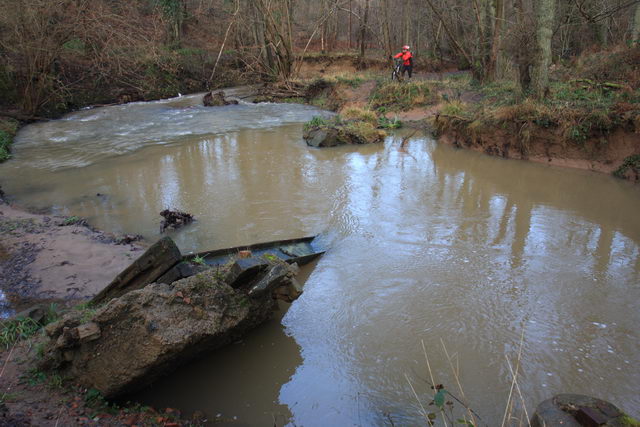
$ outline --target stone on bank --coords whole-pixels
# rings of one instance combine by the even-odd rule
[[[229,273],[229,269],[214,268],[170,284],[154,283],[112,299],[97,309],[75,310],[45,328],[47,336],[44,346],[44,356],[40,364],[41,369],[53,369],[85,387],[97,389],[106,397],[111,398],[139,390],[155,380],[200,355],[235,341],[249,330],[269,319],[276,305],[276,298],[284,296],[293,300],[301,293],[294,279],[296,268],[284,263],[265,262],[259,261],[260,268],[245,276],[246,280],[238,281],[238,272]]]

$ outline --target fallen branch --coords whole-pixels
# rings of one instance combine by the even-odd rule
[[[168,228],[176,229],[182,226],[190,223],[194,221],[194,216],[191,214],[176,210],[176,211],[166,209],[159,213],[164,219],[161,224],[160,229],[161,234]]]

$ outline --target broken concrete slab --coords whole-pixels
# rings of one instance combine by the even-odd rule
[[[179,249],[170,237],[164,237],[155,243],[128,267],[123,271],[106,287],[91,300],[91,304],[95,305],[104,303],[116,297],[121,296],[130,291],[139,289],[153,282],[175,265],[183,259]]]
[[[573,394],[559,394],[540,403],[531,419],[531,427],[553,426],[560,425],[568,427],[602,426],[613,427],[621,427],[630,425],[627,422],[629,418],[618,408],[609,402],[589,396]]]
[[[190,277],[201,272],[211,268],[210,266],[197,264],[187,261],[182,261],[170,269],[155,281],[158,283],[170,284],[176,281],[181,279]]]
[[[189,278],[178,280],[169,285],[153,283],[110,300],[95,310],[73,311],[44,329],[47,335],[44,345],[44,354],[39,366],[43,369],[54,369],[85,387],[97,389],[106,397],[111,398],[138,390],[201,354],[235,341],[248,331],[268,319],[276,306],[275,299],[280,287],[292,286],[291,280],[297,269],[283,262],[273,262],[262,269],[263,263],[256,259],[251,264],[246,258],[239,275],[231,275],[217,269],[210,269]],[[256,275],[246,276],[247,282],[237,282],[243,271],[256,270]],[[231,287],[224,277],[233,279],[238,288]],[[256,283],[259,288],[249,295]]]
[[[258,257],[250,257],[248,258],[242,258],[236,259],[230,267],[226,276],[225,280],[233,289],[238,288],[251,281],[260,273],[265,271],[269,267],[269,263],[266,259]]]

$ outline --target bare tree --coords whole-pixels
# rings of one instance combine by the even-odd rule
[[[360,25],[360,36],[359,34],[360,47],[359,62],[363,63],[365,55],[366,35],[367,37],[368,20],[369,12],[370,0],[365,0],[365,4],[363,13],[361,18]]]
[[[640,42],[640,2],[636,5],[633,24],[631,35],[631,44],[634,45],[638,45]]]
[[[536,52],[532,74],[532,85],[533,95],[539,99],[543,98],[547,93],[549,89],[549,68],[551,64],[552,54],[551,45],[556,4],[556,0],[537,0],[536,6]]]

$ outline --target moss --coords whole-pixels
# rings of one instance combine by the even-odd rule
[[[384,131],[378,130],[376,126],[368,122],[360,121],[350,121],[345,124],[342,129],[345,138],[349,139],[353,143],[374,143],[383,139],[386,134]]]
[[[618,422],[619,421],[621,426],[628,427],[640,427],[640,421],[637,420],[625,414],[618,418]]]
[[[363,120],[353,119],[345,119],[338,114],[330,119],[326,119],[321,117],[315,117],[304,125],[304,133],[307,134],[311,131],[317,129],[333,129],[337,130],[338,136],[338,140],[346,144],[356,144],[373,143],[381,141],[386,136],[386,132],[378,128],[378,121]]]

